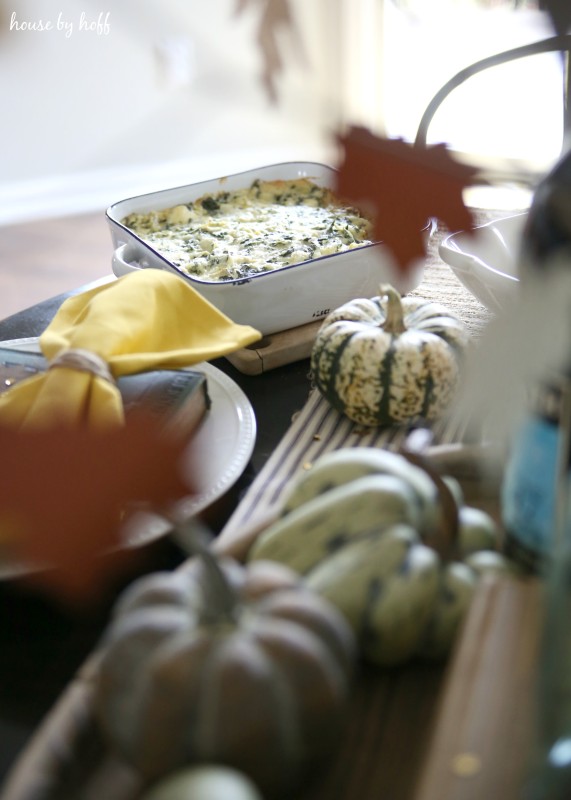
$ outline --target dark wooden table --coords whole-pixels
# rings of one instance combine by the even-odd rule
[[[536,626],[531,625],[531,634],[515,638],[526,658],[527,672],[517,683],[510,680],[510,658],[501,647],[503,633],[494,625],[495,589],[484,594],[453,659],[447,663],[413,663],[393,670],[361,672],[340,750],[327,773],[292,800],[413,800],[463,800],[487,797],[518,800],[529,730],[529,700]],[[0,585],[1,619],[0,638],[0,781],[4,780],[16,761],[18,778],[29,777],[6,793],[6,800],[83,800],[81,781],[72,775],[66,787],[34,781],[34,771],[43,769],[46,753],[37,753],[31,738],[47,715],[49,720],[78,680],[78,671],[97,643],[116,595],[134,575],[129,574],[112,586],[93,608],[73,612],[59,607],[18,580],[7,581]],[[236,381],[250,399],[257,418],[258,438],[250,463],[232,490],[206,514],[214,530],[220,530],[290,426],[292,415],[303,406],[309,393],[308,361],[300,361],[254,377],[243,376],[223,358],[214,363]],[[475,327],[483,324],[486,315],[437,258],[432,259],[430,279],[420,286],[421,292],[461,308]],[[0,340],[37,336],[44,330],[66,295],[58,295],[0,322]],[[469,746],[472,750],[488,740],[495,742],[484,751],[496,754],[469,780],[449,780],[452,757]],[[186,558],[168,538],[148,546],[147,559],[137,570],[175,568]],[[498,620],[509,628],[525,625],[537,603],[534,594],[516,602],[508,588],[507,612]],[[515,720],[500,711],[497,688],[493,694],[496,708],[474,703],[474,696],[501,678],[505,701],[522,703],[521,713]],[[508,743],[509,732],[524,719],[523,750],[514,754]],[[97,754],[92,738],[86,737],[87,752],[69,761],[87,768]],[[486,672],[471,669],[483,652],[487,655]],[[500,719],[504,721],[502,741],[495,740],[493,726]],[[511,766],[508,783],[497,783],[508,761]],[[111,791],[104,800],[115,800]],[[502,794],[493,792],[501,784]],[[54,752],[59,742],[52,742]]]

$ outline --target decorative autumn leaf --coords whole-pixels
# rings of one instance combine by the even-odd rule
[[[409,270],[415,260],[425,257],[425,243],[422,231],[431,217],[437,218],[452,230],[472,230],[473,220],[462,199],[462,190],[472,183],[477,169],[455,162],[444,144],[425,148],[416,148],[401,140],[377,137],[364,128],[355,127],[339,140],[344,149],[344,159],[340,167],[337,188],[339,195],[373,214],[374,222],[374,240],[381,241],[392,251],[401,272]]]
[[[237,0],[237,14],[243,13],[248,6],[263,5],[258,27],[258,43],[260,47],[263,61],[262,81],[271,101],[276,103],[277,97],[276,81],[283,68],[283,62],[278,44],[278,37],[280,28],[290,32],[297,46],[299,57],[304,58],[302,43],[291,14],[288,0]]]
[[[129,553],[120,547],[122,526],[125,520],[125,510],[134,504],[149,503],[158,509],[191,491],[179,475],[179,463],[186,442],[165,435],[157,420],[139,412],[128,416],[126,426],[107,429],[68,426],[43,429],[15,430],[5,426],[0,428],[0,446],[3,456],[0,465],[0,542],[13,558],[26,565],[49,567],[30,572],[29,579],[65,600],[88,599],[98,588],[111,564],[123,562]]]

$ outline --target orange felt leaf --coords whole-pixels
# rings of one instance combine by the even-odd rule
[[[452,230],[472,230],[473,220],[462,199],[462,190],[472,183],[477,170],[473,167],[456,163],[444,144],[423,149],[417,148],[399,139],[387,139],[375,136],[366,129],[355,127],[339,140],[344,150],[344,157],[339,170],[337,191],[340,196],[372,213],[374,221],[373,235],[376,241],[381,241],[392,251],[399,269],[406,272],[415,260],[426,257],[425,244],[422,230],[433,216]]]
[[[111,561],[121,562],[126,553],[119,548],[113,558],[108,553],[121,544],[121,531],[127,507],[143,502],[160,509],[171,501],[189,493],[190,489],[180,478],[179,465],[184,443],[171,437],[167,438],[155,419],[139,413],[128,417],[125,426],[103,430],[69,426],[44,429],[14,430],[7,427],[0,427],[0,447],[3,457],[0,463],[0,538],[12,557],[23,564],[49,566],[31,573],[28,580],[65,599],[86,599],[97,590]]]

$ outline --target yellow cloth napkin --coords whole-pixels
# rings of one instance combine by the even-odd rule
[[[158,269],[143,269],[110,283],[71,297],[65,301],[40,339],[41,350],[49,362],[69,350],[85,350],[96,354],[106,363],[113,378],[150,369],[187,367],[232,352],[260,339],[262,334],[250,326],[235,324],[178,276]],[[114,383],[91,372],[65,366],[57,366],[21,382],[0,396],[0,423],[23,426],[41,426],[55,423],[105,425],[123,422],[123,412],[120,394]]]

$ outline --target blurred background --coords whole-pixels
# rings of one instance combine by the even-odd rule
[[[0,39],[0,105],[2,112],[1,220],[22,219],[28,212],[38,214],[104,206],[130,193],[191,182],[283,159],[328,157],[327,136],[336,125],[337,101],[332,94],[339,81],[341,64],[331,43],[339,40],[338,19],[328,11],[330,0],[295,3],[307,48],[307,62],[302,63],[287,31],[282,31],[287,64],[278,104],[271,104],[260,81],[262,62],[256,40],[261,4],[255,3],[238,17],[236,0],[31,0],[2,0],[2,35]],[[74,29],[39,31],[9,29],[14,11],[18,22],[47,20],[71,23]],[[81,18],[94,25],[100,20],[105,31],[80,29]]]
[[[335,134],[347,124],[362,124],[377,132],[413,141],[424,110],[438,89],[459,70],[488,55],[552,35],[552,28],[535,0],[288,0],[294,31],[280,26],[276,40],[284,67],[276,78],[277,101],[272,103],[261,81],[262,54],[257,41],[260,18],[269,0],[249,0],[238,15],[239,0],[0,0],[0,226],[85,212],[101,213],[111,203],[133,194],[207,179],[280,160],[316,160],[334,164],[338,156]],[[563,63],[560,54],[548,53],[484,71],[455,90],[435,113],[428,132],[428,142],[444,141],[457,151],[485,160],[501,176],[502,188],[520,193],[521,186],[510,186],[509,174],[541,175],[558,157],[562,142]],[[515,202],[510,193],[504,201],[497,193],[492,204]],[[0,254],[0,270],[6,270],[6,251]]]
[[[0,165],[1,218],[6,221],[24,215],[27,201],[30,213],[55,212],[67,203],[72,208],[115,200],[142,184],[170,185],[173,179],[183,183],[283,158],[335,158],[334,132],[346,122],[363,124],[391,135],[413,139],[423,111],[438,88],[460,69],[488,55],[551,34],[547,20],[534,2],[451,0],[289,0],[300,43],[284,28],[277,33],[285,68],[278,79],[278,102],[271,104],[260,81],[261,53],[256,41],[258,22],[266,0],[253,0],[239,16],[234,0],[1,0],[0,91],[2,154]],[[522,162],[540,169],[557,157],[561,143],[561,63],[558,55],[546,54],[499,67],[476,76],[450,96],[435,117],[429,132],[431,141],[445,141],[463,151]],[[50,21],[54,29],[41,31],[22,29],[21,25]],[[51,208],[39,209],[43,197]]]

